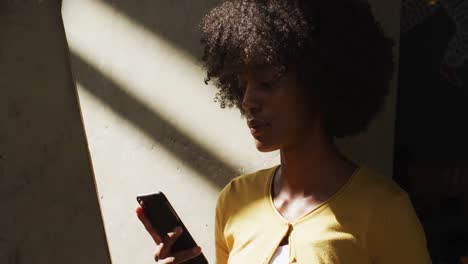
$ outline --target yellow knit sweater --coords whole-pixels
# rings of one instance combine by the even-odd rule
[[[221,192],[217,200],[215,226],[216,264],[255,264],[268,263],[285,235],[289,234],[289,263],[311,264],[364,264],[368,263],[381,264],[426,264],[431,263],[427,249],[425,235],[406,192],[391,180],[382,177],[366,166],[360,167],[340,190],[323,204],[292,222],[283,217],[274,206],[271,195],[272,178],[279,165],[270,168],[260,170],[254,173],[242,175],[232,180]]]

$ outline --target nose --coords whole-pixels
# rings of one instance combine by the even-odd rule
[[[246,84],[246,88],[245,88],[242,100],[242,107],[247,113],[251,113],[257,111],[261,108],[261,101],[259,95],[255,90],[252,85],[248,84]]]

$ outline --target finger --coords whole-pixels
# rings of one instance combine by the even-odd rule
[[[162,249],[161,255],[164,257],[170,254],[172,247],[175,242],[182,232],[182,228],[180,227],[176,227],[173,232],[167,233],[167,234],[163,241],[165,245]]]
[[[154,253],[154,260],[158,263],[160,263],[161,259],[164,259],[163,255],[162,257],[161,254],[162,248],[164,247],[164,243],[163,242],[159,244],[158,244]]]
[[[197,246],[191,249],[186,250],[178,252],[179,253],[174,254],[175,262],[173,262],[177,264],[185,262],[191,259],[196,257],[201,254],[201,248]]]
[[[160,264],[158,263],[165,264],[171,264],[175,263],[175,258],[173,257],[168,257],[168,258],[161,260],[160,260],[156,263]]]
[[[138,217],[143,224],[148,233],[149,233],[157,245],[158,244],[162,242],[162,240],[161,238],[153,228],[142,207],[137,207],[136,209],[136,213]]]

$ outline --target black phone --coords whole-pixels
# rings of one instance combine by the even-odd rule
[[[142,207],[152,226],[161,237],[172,231],[179,225],[183,230],[182,234],[175,242],[172,248],[173,252],[190,249],[197,246],[197,244],[166,197],[162,192],[138,195],[136,198],[139,204],[143,203]],[[202,252],[201,254],[194,258],[183,263],[185,264],[209,264]]]

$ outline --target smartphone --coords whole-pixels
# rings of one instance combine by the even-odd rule
[[[197,246],[197,244],[166,197],[161,191],[156,193],[138,195],[136,198],[139,204],[143,203],[142,207],[152,226],[159,235],[163,236],[172,231],[179,225],[183,230],[182,234],[180,236],[175,242],[172,248],[172,252],[178,252],[182,250],[190,249]],[[194,258],[183,263],[185,264],[209,264],[202,252],[201,254]]]

